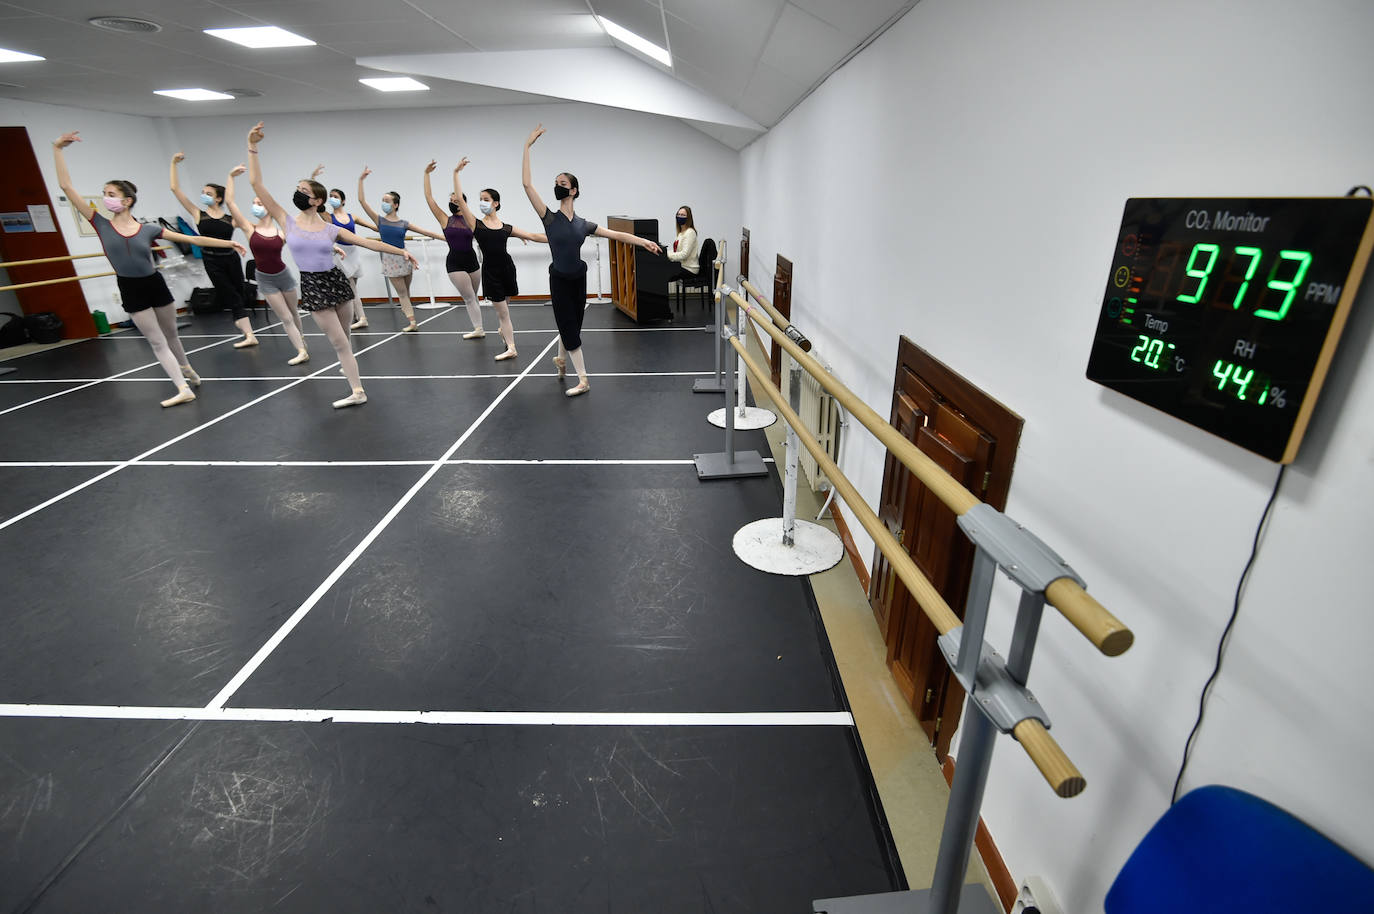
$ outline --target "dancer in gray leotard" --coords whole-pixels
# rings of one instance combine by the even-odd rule
[[[97,212],[93,204],[76,192],[67,167],[63,150],[80,139],[78,132],[65,134],[53,143],[56,169],[60,186],[75,210],[90,221],[98,236],[117,278],[124,309],[149,343],[159,363],[178,390],[177,394],[161,403],[164,408],[196,400],[190,386],[200,386],[200,378],[190,365],[177,333],[175,309],[170,291],[154,264],[152,246],[159,238],[203,247],[230,249],[242,254],[246,251],[241,244],[230,240],[186,235],[166,230],[157,225],[138,222],[130,212],[136,201],[137,188],[131,181],[117,180],[106,183],[103,190],[103,204],[115,217],[110,219]]]

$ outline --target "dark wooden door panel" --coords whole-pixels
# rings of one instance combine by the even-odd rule
[[[899,350],[891,418],[892,425],[960,483],[999,510],[1004,507],[1023,420],[903,337]],[[912,705],[938,756],[943,757],[961,710],[963,693],[938,650],[938,632],[895,576],[881,553],[875,553],[869,599],[888,647],[888,663],[895,682]],[[885,466],[880,517],[948,604],[962,619],[975,551],[958,528],[956,515],[889,453]]]

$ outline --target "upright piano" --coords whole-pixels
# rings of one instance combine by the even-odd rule
[[[668,281],[675,265],[662,254],[654,254],[630,244],[612,240],[609,244],[612,300],[617,307],[629,317],[639,323],[673,319],[668,296]],[[621,216],[609,216],[605,223],[610,230],[630,233],[659,243],[657,219],[639,219]]]

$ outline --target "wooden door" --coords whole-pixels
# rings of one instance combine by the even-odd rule
[[[894,388],[891,424],[960,483],[998,510],[1004,508],[1023,420],[903,337],[900,345]],[[887,645],[887,661],[895,681],[916,712],[920,724],[943,760],[961,711],[964,693],[937,647],[938,632],[876,549],[870,588],[870,602]],[[879,515],[919,568],[962,619],[975,554],[950,510],[889,454],[885,468]]]
[[[793,263],[779,254],[776,260],[776,268],[773,295],[773,305],[783,317],[790,319],[791,311],[791,297],[793,273]],[[781,390],[781,366],[782,348],[774,343],[771,347],[771,377],[773,385]]]
[[[743,228],[739,255],[740,263],[738,271],[738,275],[746,279],[749,278],[750,233],[748,228]]]
[[[0,184],[0,212],[29,215],[32,207],[45,207],[47,215],[54,221],[70,217],[70,213],[54,207],[25,127],[0,127],[0,165],[6,178]],[[88,338],[96,335],[94,322],[79,281],[16,290],[16,297],[25,314],[54,311],[63,321],[65,338]],[[69,252],[62,231],[34,231],[47,226],[34,224],[22,231],[16,226],[8,226],[0,236],[0,261],[16,261],[68,256]],[[16,284],[77,276],[72,260],[11,268],[7,271],[10,282]],[[102,272],[110,269],[102,259],[86,260],[86,273]]]

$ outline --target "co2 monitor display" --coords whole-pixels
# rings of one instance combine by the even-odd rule
[[[1086,374],[1088,378],[1279,463],[1293,461],[1374,245],[1371,222],[1374,200],[1348,198],[1130,198],[1126,203]]]

